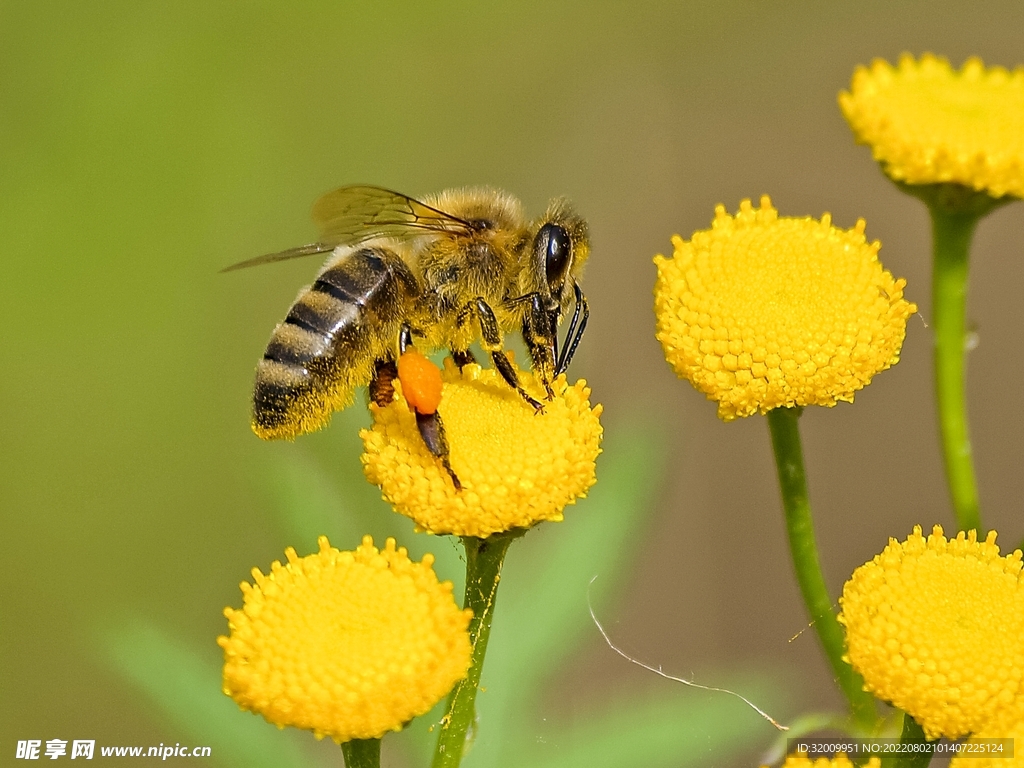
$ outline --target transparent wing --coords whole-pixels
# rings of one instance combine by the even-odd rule
[[[333,245],[317,242],[274,253],[266,254],[231,265],[221,270],[222,273],[255,266],[302,257],[333,250]]]
[[[410,237],[427,232],[470,233],[473,229],[472,224],[397,192],[369,185],[354,185],[340,188],[325,194],[313,204],[312,218],[321,231],[321,239],[317,242],[249,259],[224,268],[223,272],[287,260],[330,251],[338,245],[352,245],[380,236],[399,238]]]
[[[352,244],[380,236],[403,238],[427,232],[443,232],[470,233],[473,228],[470,223],[420,202],[403,194],[375,186],[355,185],[340,188],[324,195],[315,202],[312,212],[313,221],[320,229],[322,243],[333,245]]]

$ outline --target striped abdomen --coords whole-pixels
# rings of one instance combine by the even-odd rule
[[[375,359],[392,354],[410,301],[418,293],[415,279],[403,260],[388,249],[361,247],[331,258],[312,286],[301,293],[283,322],[275,328],[262,360],[257,365],[253,409],[253,429],[262,439],[288,438],[323,427],[333,412],[350,403],[354,389],[370,381]]]

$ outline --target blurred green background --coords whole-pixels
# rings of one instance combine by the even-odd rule
[[[742,198],[769,193],[783,216],[830,213],[845,228],[864,216],[886,267],[909,280],[907,296],[922,308],[910,324],[902,362],[857,396],[856,405],[809,411],[802,422],[826,576],[835,595],[852,569],[917,523],[953,525],[941,474],[930,388],[929,239],[925,208],[898,193],[852,139],[835,102],[857,63],[923,51],[1011,66],[1024,61],[1024,6],[1017,2],[730,2],[676,3],[0,2],[0,492],[6,577],[0,587],[0,765],[12,764],[16,739],[93,738],[108,745],[187,742],[186,727],[170,724],[156,694],[128,681],[109,658],[109,633],[157,628],[216,670],[223,606],[241,604],[237,583],[294,545],[304,554],[316,544],[286,517],[304,491],[316,510],[373,510],[363,533],[401,532],[409,549],[446,551],[447,578],[457,578],[458,556],[450,542],[413,534],[359,478],[355,425],[366,415],[354,407],[325,432],[287,444],[262,444],[247,427],[252,373],[271,330],[318,267],[313,259],[223,275],[226,264],[312,240],[308,210],[316,196],[343,183],[374,183],[418,195],[453,186],[487,183],[513,191],[536,214],[553,195],[569,195],[591,222],[594,250],[584,284],[594,315],[572,373],[588,378],[605,410],[610,446],[653,445],[665,473],[632,473],[644,508],[620,535],[624,557],[600,608],[611,633],[633,655],[710,685],[768,672],[783,716],[839,706],[791,578],[765,424],[758,417],[723,426],[709,403],[671,374],[653,337],[651,256],[670,248],[669,237],[709,226],[716,202],[734,211]],[[981,343],[971,356],[969,392],[984,515],[1010,546],[1024,533],[1021,410],[1024,212],[1019,205],[1000,210],[979,227],[973,259],[970,311]],[[614,656],[591,626],[570,661],[545,679],[537,722],[586,723],[597,703],[617,696],[658,697],[670,686]],[[775,734],[758,716],[736,706],[728,717],[755,745],[722,757],[707,736],[703,764],[751,764]],[[524,574],[542,567],[547,536],[571,538],[601,493],[601,480],[589,500],[568,511],[558,533],[534,532],[511,554]],[[538,725],[536,765],[556,760],[566,745]],[[329,743],[310,753],[325,764],[341,764],[339,751]],[[684,690],[698,709],[715,699]]]

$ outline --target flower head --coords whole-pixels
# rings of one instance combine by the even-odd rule
[[[843,753],[837,753],[834,758],[820,757],[812,760],[807,754],[789,754],[780,768],[854,768],[852,761]],[[881,764],[880,757],[870,757],[864,768],[880,768]]]
[[[312,730],[318,739],[328,735],[338,742],[380,737],[432,708],[467,672],[471,651],[467,628],[472,612],[458,609],[453,599],[451,582],[437,582],[431,554],[416,564],[390,537],[379,552],[368,535],[355,551],[338,551],[322,536],[317,553],[299,559],[294,549],[287,548],[287,566],[275,561],[268,576],[253,568],[254,585],[243,582],[244,608],[225,610],[231,635],[217,639],[225,654],[223,690],[243,708],[263,715],[270,723]]]
[[[1020,550],[1001,558],[992,531],[984,542],[978,542],[974,531],[947,540],[939,526],[925,539],[919,525],[904,543],[892,539],[882,553],[856,570],[843,589],[841,622],[846,626],[848,661],[864,677],[866,689],[912,715],[930,740],[943,735],[953,740],[974,731],[1024,692],[1024,583]]]
[[[542,520],[561,520],[564,507],[583,495],[595,481],[595,464],[601,438],[600,405],[592,407],[588,400],[590,390],[582,380],[570,386],[562,376],[552,383],[555,399],[543,402],[544,412],[538,413],[492,369],[469,364],[460,372],[450,359],[445,361],[442,398],[438,411],[442,418],[450,451],[450,463],[463,487],[457,491],[440,461],[429,452],[417,428],[415,416],[400,397],[386,407],[371,406],[375,425],[361,433],[366,451],[362,458],[367,479],[381,487],[384,496],[399,512],[413,519],[419,528],[437,534],[481,537],[518,527],[528,527]],[[533,374],[519,372],[525,387],[542,399],[544,388]],[[395,386],[401,392],[401,380]]]
[[[863,219],[850,231],[833,227],[828,213],[822,219],[779,217],[766,195],[757,210],[745,199],[734,218],[719,204],[711,229],[695,232],[689,242],[674,236],[674,258],[655,257],[658,273],[655,289],[656,334],[674,371],[718,403],[718,414],[724,421],[777,408],[848,401],[879,372],[898,362],[908,318],[917,308],[903,299],[904,279],[895,280],[878,262],[879,242],[866,243]]]
[[[1014,748],[1013,758],[1007,757],[1007,750],[985,753],[968,753],[963,756],[953,758],[949,768],[1024,768],[1024,704],[1024,700],[1018,699],[1013,705],[1002,708],[988,721],[975,731],[968,743],[981,740],[1004,739],[1012,739]]]
[[[959,72],[952,69],[948,61],[926,53],[919,61],[904,53],[896,67],[877,59],[868,67],[859,66],[854,73],[850,91],[839,94],[840,106],[858,142],[871,146],[874,157],[893,180],[914,184],[956,183],[998,197],[1006,194],[1024,198],[1024,68],[1011,72],[999,67],[986,69],[980,59],[970,57]]]

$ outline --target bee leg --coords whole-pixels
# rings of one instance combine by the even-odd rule
[[[566,337],[566,345],[558,359],[555,371],[556,376],[565,372],[569,365],[581,340],[589,319],[589,307],[585,297],[578,284],[574,281],[573,286],[575,298],[575,308]]]
[[[530,353],[534,370],[538,372],[545,387],[547,399],[552,401],[554,394],[551,385],[557,355],[555,349],[557,338],[556,334],[558,311],[545,309],[539,293],[528,294],[529,306],[524,316],[522,333],[524,341]]]
[[[412,332],[408,324],[403,323],[399,338],[400,357],[397,363],[389,364],[403,385],[403,393],[415,416],[419,433],[430,453],[438,459],[450,477],[456,490],[462,490],[461,483],[450,465],[450,451],[442,419],[436,409],[440,402],[442,382],[441,374],[435,365],[416,351],[412,344]]]
[[[490,353],[493,363],[505,381],[519,393],[521,397],[539,413],[543,413],[544,409],[543,404],[532,397],[523,389],[519,381],[517,373],[503,350],[497,350]]]
[[[451,354],[454,361],[461,371],[466,365],[473,364],[477,362],[471,350],[452,350]]]
[[[482,341],[485,350],[489,352],[495,366],[504,380],[519,393],[521,397],[538,412],[543,412],[543,405],[524,390],[519,380],[517,373],[506,355],[503,346],[503,342],[497,321],[492,309],[482,297],[478,297],[472,305],[476,310],[480,324]]]
[[[416,410],[415,415],[418,429],[429,451],[440,460],[452,481],[456,490],[462,490],[462,485],[451,467],[449,459],[450,452],[442,420],[439,413],[422,414]]]
[[[400,330],[399,341],[399,348],[400,354],[404,354],[409,346],[412,346],[413,342],[412,330],[407,323],[403,323]]]
[[[385,407],[393,401],[395,392],[393,382],[398,376],[397,366],[392,359],[378,359],[374,364],[374,374],[369,384],[368,391],[371,402],[381,407]]]

